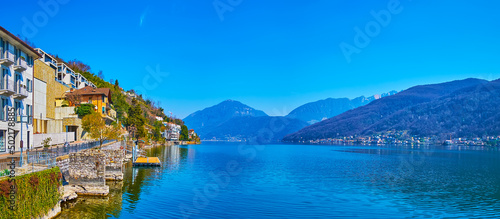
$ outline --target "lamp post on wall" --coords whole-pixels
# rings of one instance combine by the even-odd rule
[[[26,123],[26,129],[28,129],[29,115],[24,116],[22,112],[23,112],[21,108],[20,112],[20,116],[19,114],[20,120],[20,127],[21,125],[20,134],[21,139],[20,142],[21,153],[20,160],[20,167],[22,167],[23,163],[23,142],[24,144],[23,137],[23,123]],[[27,155],[29,159],[29,150],[27,150]],[[25,119],[26,117],[26,122],[24,121]]]
[[[132,133],[132,142],[135,136],[135,132],[136,134],[137,128],[133,125],[129,127],[129,133]],[[133,158],[133,162],[135,162],[136,158],[137,142],[137,138],[136,141],[134,143],[132,154]]]

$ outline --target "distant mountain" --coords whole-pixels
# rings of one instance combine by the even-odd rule
[[[367,104],[374,100],[384,97],[396,94],[396,91],[390,91],[392,92],[384,93],[379,95],[375,95],[367,98],[363,96],[356,98],[351,100],[347,98],[330,98],[309,103],[300,106],[289,113],[286,117],[288,118],[292,118],[301,120],[311,124],[336,116],[342,113],[347,111]]]
[[[351,110],[329,119],[307,127],[295,133],[286,136],[283,140],[288,141],[310,140],[334,137],[338,136],[367,135],[382,131],[395,130],[409,130],[411,134],[422,135],[442,135],[452,133],[464,136],[497,133],[500,126],[499,109],[498,103],[500,100],[498,80],[490,82],[478,79],[466,79],[451,82],[413,87],[399,93],[376,100],[364,106]]]
[[[202,137],[213,128],[214,128],[231,119],[235,117],[245,117],[252,116],[256,117],[261,116],[268,116],[263,111],[257,110],[242,103],[237,101],[231,100],[226,100],[214,106],[193,113],[188,116],[183,120],[188,127],[195,130]]]
[[[210,130],[209,132],[203,135],[203,139],[208,139],[231,140],[235,139],[248,141],[254,143],[266,143],[279,141],[286,135],[297,131],[308,125],[307,123],[299,120],[283,117],[272,117],[268,116],[254,117],[249,116],[245,117],[235,117]]]

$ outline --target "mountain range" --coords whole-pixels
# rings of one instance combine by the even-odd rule
[[[286,117],[291,118],[298,119],[306,122],[310,124],[313,124],[317,122],[322,121],[340,114],[347,111],[358,107],[363,106],[377,99],[388,96],[393,95],[397,93],[396,91],[391,91],[389,92],[378,95],[374,95],[370,97],[361,96],[353,99],[343,98],[329,98],[324,100],[320,100],[315,102],[307,103],[295,109],[289,113]]]
[[[288,134],[293,133],[307,126],[323,119],[329,118],[351,109],[365,105],[374,100],[387,96],[394,95],[396,91],[368,97],[362,96],[351,100],[347,98],[331,98],[310,103],[305,104],[295,109],[291,113],[284,117],[278,116],[272,117],[259,110],[253,108],[235,100],[226,100],[216,105],[196,112],[188,116],[184,120],[185,124],[190,128],[195,129],[201,138],[205,140],[217,139],[218,140],[238,140],[255,141],[260,143],[278,141]]]
[[[466,137],[479,137],[485,135],[495,135],[500,134],[500,107],[498,103],[500,99],[500,80],[490,81],[475,79],[467,79],[443,83],[417,86],[408,89],[397,94],[376,100],[371,103],[343,113],[334,117],[312,125],[287,136],[283,140],[289,142],[330,138],[340,136],[368,135],[380,132],[395,130],[407,130],[411,135],[428,136],[435,135],[443,138],[450,135]]]

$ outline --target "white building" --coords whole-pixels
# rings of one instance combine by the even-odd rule
[[[181,126],[173,123],[167,123],[165,122],[163,123],[166,128],[166,129],[163,134],[163,136],[166,140],[173,141],[178,141],[180,136],[181,128]]]
[[[64,83],[72,88],[76,88],[76,73],[64,63],[57,63],[57,67],[56,76],[57,80],[58,80]]]
[[[24,148],[32,148],[33,142],[33,128],[32,124],[33,106],[33,70],[34,60],[42,57],[34,49],[2,27],[0,27],[0,65],[1,69],[0,80],[0,149],[0,154],[6,154],[10,152],[9,147],[11,147],[7,140],[11,135],[15,140],[15,151],[20,151],[21,141],[22,139]],[[14,126],[9,126],[9,118],[13,118],[16,121]],[[7,114],[12,111],[16,111],[16,116],[12,117]],[[28,117],[23,120],[26,123],[21,124],[21,115]],[[12,133],[8,130],[14,130]]]

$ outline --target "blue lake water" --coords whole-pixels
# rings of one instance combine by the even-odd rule
[[[66,205],[59,218],[251,218],[402,218],[443,218],[500,217],[500,152],[498,148],[455,146],[347,146],[317,145],[272,145],[258,146],[224,143],[204,143],[200,145],[160,147],[148,151],[149,156],[158,156],[164,164],[161,168],[133,168],[127,164],[124,182],[110,183],[110,195],[105,198],[84,197]]]

